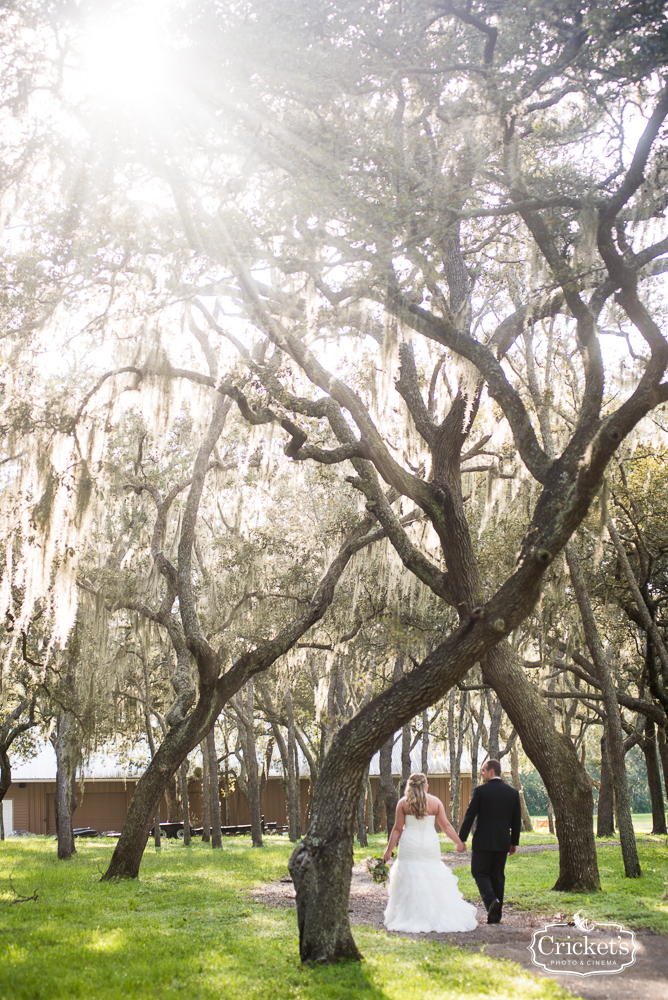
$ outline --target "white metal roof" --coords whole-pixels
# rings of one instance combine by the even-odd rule
[[[111,748],[108,753],[93,755],[83,763],[83,775],[86,780],[120,780],[137,779],[144,771],[150,755],[139,752],[136,757],[140,760],[145,756],[146,763],[130,763]],[[56,776],[56,757],[51,743],[41,746],[36,756],[25,762],[12,763],[12,783],[34,781],[54,781]],[[428,754],[428,769],[431,774],[449,774],[449,758],[445,753],[442,745],[431,742]],[[392,772],[395,777],[401,775],[401,737],[393,746],[392,761]],[[419,740],[411,753],[411,771],[419,771],[421,767],[421,744]],[[283,776],[283,771],[280,756],[275,748],[270,768],[270,776]],[[471,772],[471,762],[468,752],[464,752],[461,761],[461,771],[465,774]],[[370,775],[379,775],[379,753],[371,758]],[[300,752],[299,768],[302,776],[308,775],[309,771],[306,760]],[[199,752],[193,752],[190,756],[191,768],[202,764]]]
[[[89,760],[84,762],[83,773],[85,779],[112,780],[116,779],[125,780],[138,778],[143,772],[144,766],[136,766],[118,759],[116,755],[112,754],[93,755]],[[56,776],[56,756],[52,744],[48,743],[41,746],[36,756],[26,761],[12,764],[12,783],[31,781],[54,781]]]

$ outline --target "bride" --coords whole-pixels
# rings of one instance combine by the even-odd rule
[[[458,889],[458,880],[441,860],[440,842],[435,827],[435,821],[460,850],[466,850],[446,816],[443,804],[436,796],[428,794],[428,784],[424,773],[415,773],[410,776],[405,795],[397,804],[395,823],[383,859],[387,863],[391,857],[395,846],[399,843],[398,859],[390,871],[388,904],[384,912],[385,927],[389,930],[418,933],[429,931],[452,932],[467,932],[477,928],[476,907],[464,900]]]

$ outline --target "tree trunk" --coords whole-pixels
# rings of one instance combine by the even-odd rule
[[[641,746],[645,757],[648,783],[651,801],[652,815],[652,834],[663,835],[667,833],[665,808],[657,752],[656,729],[654,721],[648,718],[645,720],[644,739]]]
[[[218,763],[215,740],[215,728],[212,726],[205,740],[206,752],[208,759],[208,771],[211,826],[211,843],[213,849],[222,849],[220,794],[218,774]]]
[[[372,790],[368,768],[365,782],[367,803],[368,825],[368,831],[369,835],[374,835],[375,831],[375,823],[374,808],[375,804],[373,800]],[[314,786],[312,789],[312,799],[314,792]]]
[[[223,776],[224,795],[225,807],[225,825],[229,826],[232,825],[231,818],[231,790],[229,760],[229,748],[227,732],[225,723],[223,723],[222,730],[224,742],[224,748],[225,752]],[[214,752],[215,750],[215,740],[214,742]],[[217,769],[217,761],[216,763],[216,771]]]
[[[533,827],[531,817],[528,811],[525,800],[521,780],[521,776],[519,768],[519,758],[517,746],[517,737],[512,742],[510,751],[511,771],[512,781],[515,788],[519,792],[522,818],[522,832],[532,832]]]
[[[454,687],[450,692],[448,703],[448,715],[447,719],[449,764],[450,776],[449,784],[450,802],[450,819],[455,829],[459,829],[459,808],[460,767],[457,758],[457,744],[455,732],[455,712],[457,691]]]
[[[363,782],[357,810],[357,836],[360,846],[367,847],[368,843],[366,824],[366,783]]]
[[[500,747],[499,742],[500,730],[503,713],[503,706],[497,691],[497,698],[493,698],[491,692],[487,691],[488,709],[490,715],[489,738],[489,743],[487,749],[489,759],[495,759],[500,760]]]
[[[384,810],[384,800],[381,786],[379,781],[373,803],[373,817],[374,829],[379,832],[381,828]]]
[[[160,815],[160,810],[159,805],[155,813],[154,824],[154,845],[157,849],[161,848],[161,838]]]
[[[296,784],[296,823],[300,838],[301,836],[302,827],[301,818],[301,778],[299,756],[299,749],[297,744],[295,744],[294,753],[295,778]]]
[[[232,825],[231,820],[231,793],[230,772],[226,761],[224,775],[225,808],[225,825]]]
[[[200,745],[202,757],[202,843],[209,843],[211,840],[212,825],[211,820],[211,788],[210,775],[209,752],[207,739],[205,738]]]
[[[256,847],[262,846],[262,836],[258,768],[254,727],[254,694],[252,678],[247,684],[246,701],[246,712],[249,719],[250,725],[246,727],[246,757],[248,796],[248,803],[250,812],[252,845]]]
[[[351,933],[348,911],[353,853],[353,837],[363,776],[364,764],[348,768],[344,774],[326,765],[336,753],[340,730],[334,737],[331,748],[320,770],[309,831],[292,853],[288,866],[297,894],[297,910],[301,960],[306,963],[328,963],[361,957]]]
[[[268,739],[266,746],[260,782],[260,789],[259,793],[260,801],[260,811],[262,816],[264,809],[264,795],[266,788],[270,769],[271,761],[273,757],[274,741],[273,737]],[[298,758],[296,752],[296,762],[298,767]]]
[[[599,634],[576,550],[572,542],[564,548],[573,586],[581,616],[587,645],[603,697],[606,715],[606,725],[609,742],[608,752],[616,804],[621,846],[626,878],[640,877],[642,873],[638,856],[631,812],[631,804],[625,765],[624,738],[617,699],[617,693]]]
[[[471,765],[472,793],[479,783],[479,778],[478,759],[480,739],[484,715],[484,698],[481,698],[480,714],[477,723],[475,718],[472,719],[470,740],[471,752]]]
[[[484,679],[497,693],[507,714],[518,733],[524,749],[541,776],[554,810],[556,834],[559,842],[559,876],[553,888],[560,891],[592,891],[600,888],[593,824],[593,793],[590,779],[580,762],[572,742],[556,730],[547,706],[512,655],[506,644],[490,649],[483,668]]]
[[[450,800],[451,822],[457,830],[459,826],[459,812],[461,781],[461,757],[464,747],[465,719],[467,700],[467,692],[460,692],[459,703],[459,713],[456,712],[458,698],[456,689],[453,689],[450,694],[448,712],[448,735],[450,766]]]
[[[76,805],[76,795],[73,791],[79,754],[78,741],[76,735],[76,723],[72,713],[61,708],[58,713],[56,733],[50,738],[57,758],[56,784],[54,798],[54,806],[57,836],[57,851],[59,860],[68,860],[76,850],[74,841],[72,815]]]
[[[189,810],[188,785],[187,774],[187,763],[185,760],[179,769],[179,777],[183,812],[184,836],[183,840],[184,846],[189,846],[191,841]]]
[[[597,831],[597,837],[606,837],[613,836],[615,831],[614,822],[613,789],[608,750],[608,743],[605,723],[601,739],[601,773],[598,800]]]
[[[299,792],[299,785],[296,770],[296,748],[294,718],[291,693],[288,687],[285,697],[287,724],[287,744],[286,748],[287,764],[287,773],[286,777],[287,791],[288,834],[290,841],[294,843],[300,839],[301,835]]]
[[[666,730],[661,726],[657,726],[657,744],[662,767],[664,784],[667,795],[668,793],[668,743],[666,735]]]
[[[398,798],[392,777],[392,754],[394,743],[394,733],[383,744],[379,751],[379,794],[386,810],[386,825],[388,840],[394,824]]]
[[[430,738],[429,731],[430,722],[428,710],[425,710],[422,714],[421,758],[421,769],[423,774],[428,775],[429,767],[429,759],[428,755]]]
[[[103,881],[119,878],[134,878],[138,876],[142,858],[156,810],[163,794],[177,774],[178,769],[189,753],[202,741],[214,724],[222,706],[236,692],[232,689],[226,692],[227,696],[215,694],[214,685],[200,680],[200,698],[188,716],[169,729],[155,755],[137,784],[123,828],[122,834],[113,853],[109,867],[102,877]]]
[[[410,724],[402,726],[401,751],[402,774],[398,792],[399,797],[403,796],[411,773],[411,763],[410,750],[412,737]]]
[[[281,760],[283,775],[281,781],[284,795],[286,819],[288,824],[288,835],[290,827],[291,801],[288,776],[290,768],[289,762],[287,745],[280,727],[277,722],[271,722],[272,729]]]

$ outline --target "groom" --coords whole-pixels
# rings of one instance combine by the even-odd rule
[[[464,843],[477,816],[477,824],[472,843],[471,871],[488,912],[488,925],[501,922],[505,880],[504,873],[507,855],[515,853],[519,842],[521,823],[521,811],[519,793],[500,779],[501,767],[499,760],[490,759],[481,769],[482,784],[475,788],[459,833],[460,840]],[[461,853],[466,849],[463,843],[457,850]]]

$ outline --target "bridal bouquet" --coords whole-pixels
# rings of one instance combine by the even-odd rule
[[[382,858],[376,857],[378,858],[368,858],[366,862],[368,870],[374,882],[379,883],[385,883],[389,877],[389,866],[384,862]]]

